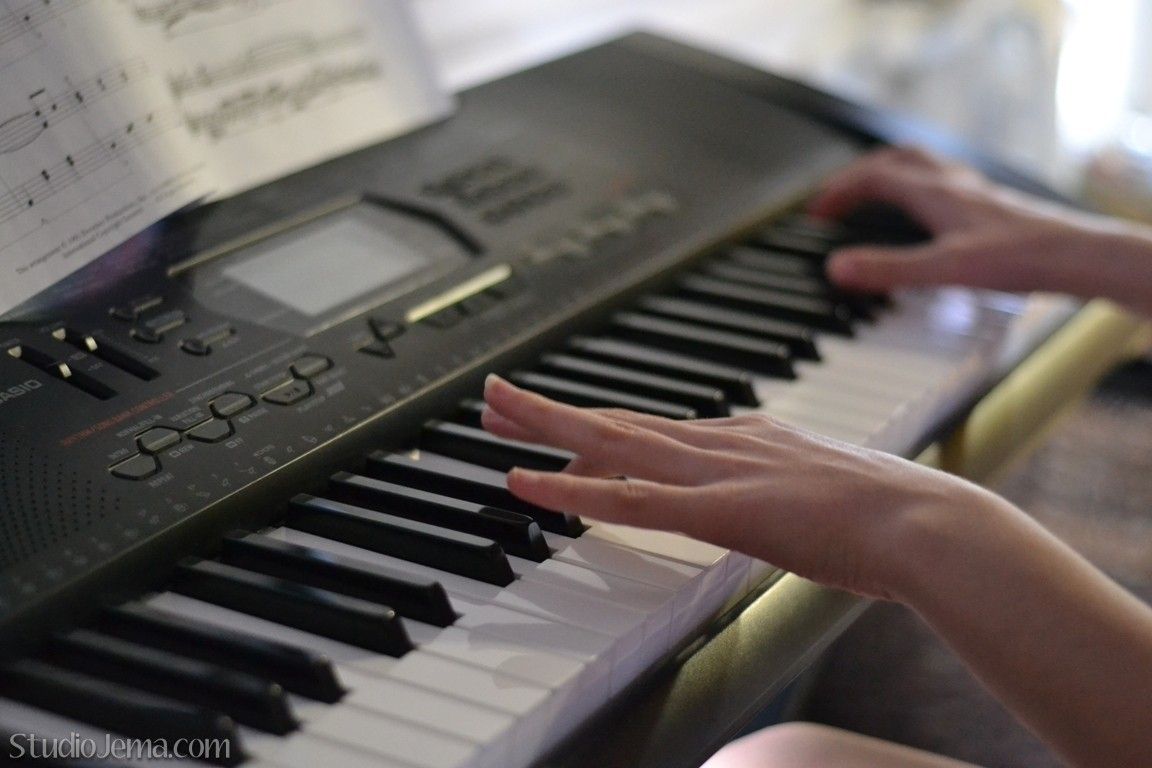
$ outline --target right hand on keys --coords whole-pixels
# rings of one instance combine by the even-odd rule
[[[899,286],[954,284],[1014,291],[1047,290],[1089,297],[1102,295],[1152,315],[1152,230],[1142,226],[1076,211],[996,185],[969,167],[949,162],[917,149],[893,148],[872,153],[830,179],[809,208],[816,217],[839,220],[866,202],[895,205],[935,236],[927,243],[909,247],[856,246],[835,253],[827,266],[831,277],[846,288],[880,292]]]
[[[683,422],[621,410],[583,409],[553,401],[492,376],[485,387],[484,428],[502,437],[561,447],[578,455],[562,474],[513,470],[507,481],[513,494],[538,505],[610,522],[682,532],[699,539],[744,552],[814,580],[869,596],[906,600],[911,580],[920,576],[916,537],[925,525],[951,525],[971,513],[973,520],[988,517],[988,509],[1013,508],[990,494],[962,480],[891,455],[831,440],[760,415]]]

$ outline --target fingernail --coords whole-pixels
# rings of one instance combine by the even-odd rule
[[[484,391],[487,393],[489,389],[504,381],[501,377],[494,373],[489,373],[486,377],[484,383]]]

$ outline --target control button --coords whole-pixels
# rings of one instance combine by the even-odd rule
[[[111,307],[108,313],[115,318],[127,321],[135,321],[143,312],[161,305],[163,301],[162,297],[155,295],[145,295],[130,300],[124,304]]]
[[[218,343],[234,335],[236,331],[231,327],[223,327],[184,339],[179,347],[186,353],[198,356],[205,356],[211,353],[213,345]]]
[[[208,443],[215,443],[225,440],[233,434],[233,429],[231,423],[224,419],[212,418],[185,431],[185,436],[191,440]]]
[[[227,418],[240,413],[252,407],[255,403],[255,399],[251,396],[243,393],[227,392],[210,402],[210,408],[213,414],[221,418]]]
[[[180,442],[181,438],[180,433],[174,429],[163,427],[157,427],[148,430],[135,438],[141,452],[153,454],[158,453]]]
[[[451,305],[423,319],[422,322],[432,327],[440,329],[445,329],[450,328],[456,325],[465,317],[457,305]]]
[[[404,334],[406,330],[406,326],[400,322],[382,319],[383,318],[370,318],[369,323],[372,331],[376,338],[382,341],[390,341]]]
[[[377,340],[359,348],[359,352],[382,358],[389,359],[395,357],[395,353],[390,344],[386,341]]]
[[[313,354],[309,354],[301,357],[291,364],[290,369],[293,376],[300,379],[309,379],[333,367],[332,361],[326,357]]]
[[[65,326],[52,331],[53,337],[69,344],[110,364],[140,379],[149,381],[158,377],[160,372],[131,355],[90,335],[71,327]]]
[[[160,463],[154,456],[140,453],[133,456],[110,467],[111,474],[116,477],[129,480],[142,480],[160,472]]]
[[[172,310],[145,319],[139,323],[131,331],[133,338],[146,343],[158,343],[163,340],[164,334],[189,322],[187,316],[182,310]]]
[[[310,383],[305,380],[294,380],[277,387],[264,394],[263,399],[272,404],[284,406],[295,404],[311,395],[313,391]]]

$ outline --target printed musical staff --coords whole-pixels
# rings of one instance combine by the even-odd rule
[[[203,135],[213,140],[219,140],[264,118],[282,115],[285,111],[298,112],[307,108],[315,101],[337,94],[347,87],[378,80],[383,77],[383,68],[377,61],[365,60],[342,65],[318,65],[296,80],[288,82],[273,82],[259,88],[245,89],[223,98],[212,108],[198,113],[185,112],[185,122],[194,135]]]
[[[18,39],[28,33],[33,32],[63,14],[82,4],[86,0],[36,0],[18,7],[0,11],[0,46]]]
[[[32,143],[51,127],[62,122],[85,107],[119,91],[148,70],[142,61],[136,60],[102,72],[91,78],[72,87],[51,93],[44,88],[28,95],[29,110],[6,119],[0,118],[0,155],[17,152]]]
[[[174,113],[160,115],[148,114],[125,124],[119,129],[65,155],[58,162],[40,170],[38,174],[15,184],[8,184],[8,191],[0,194],[0,225],[32,209],[110,163],[129,155],[133,150],[165,131],[177,126],[179,121]]]
[[[236,18],[258,13],[264,8],[281,0],[126,0],[138,22],[145,25],[153,25],[170,34],[178,34],[189,31],[183,28],[191,25],[187,22],[200,18],[208,24],[217,23],[225,23]],[[229,17],[224,22],[204,18],[223,12]]]
[[[356,29],[349,29],[326,35],[315,35],[307,33],[293,34],[271,39],[253,46],[236,58],[212,65],[199,65],[195,69],[171,73],[168,78],[170,90],[177,99],[193,91],[211,88],[234,81],[304,62],[324,54],[342,50],[361,44],[364,37],[363,31]]]

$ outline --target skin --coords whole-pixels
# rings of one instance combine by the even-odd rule
[[[760,414],[683,423],[624,411],[573,408],[524,391],[493,375],[486,383],[483,425],[496,435],[566,448],[578,457],[560,474],[513,470],[507,479],[513,494],[542,506],[616,523],[671,530],[742,551],[819,582],[871,597],[899,601],[915,610],[1013,712],[1076,767],[1152,765],[1152,612],[1011,504],[973,484],[895,457],[821,437]],[[1038,288],[1104,295],[1152,313],[1152,237],[1145,229],[1067,212],[993,186],[973,172],[915,151],[891,150],[870,156],[830,181],[812,208],[818,215],[838,217],[867,199],[901,205],[935,235],[933,242],[911,248],[854,248],[834,255],[829,272],[846,286],[878,291],[909,284],[960,283],[1008,289]],[[835,739],[818,730],[789,731],[732,747],[717,758],[743,750],[746,760],[720,764],[774,766],[854,763],[830,756],[851,753],[855,742]],[[879,751],[869,765],[917,765],[928,756]]]

